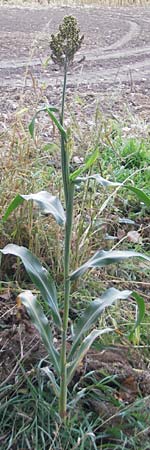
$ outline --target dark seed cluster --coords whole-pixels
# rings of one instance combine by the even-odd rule
[[[84,37],[79,35],[80,31],[76,18],[72,16],[65,16],[62,23],[59,27],[59,30],[57,34],[52,34],[51,37],[50,47],[52,52],[51,56],[54,63],[56,63],[62,67],[65,63],[66,60],[67,64],[71,64],[73,61],[75,54],[80,48],[82,44]]]

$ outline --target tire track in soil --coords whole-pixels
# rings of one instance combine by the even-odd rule
[[[134,38],[139,35],[140,31],[140,29],[139,25],[135,22],[128,21],[129,29],[129,30],[123,37],[118,40],[113,44],[107,47],[106,50],[115,50],[121,47],[126,44]]]
[[[25,88],[32,89],[33,79],[35,76],[40,86],[43,82],[54,88],[58,87],[61,83],[62,79],[60,73],[56,71],[51,62],[47,68],[43,70],[42,63],[48,56],[49,48],[49,36],[51,32],[57,29],[58,24],[64,15],[68,14],[72,14],[76,15],[79,21],[81,29],[85,35],[84,45],[79,54],[76,61],[74,71],[68,75],[68,85],[73,89],[78,89],[79,93],[86,93],[86,83],[88,93],[96,91],[105,92],[107,88],[114,93],[116,89],[126,89],[131,83],[131,78],[133,78],[134,86],[143,96],[148,93],[150,86],[150,26],[148,30],[148,18],[150,18],[150,7],[142,8],[131,7],[129,8],[67,8],[47,8],[33,11],[29,9],[0,7],[0,24],[1,28],[0,35],[0,52],[1,56],[0,67],[0,97],[6,90],[6,96],[14,90],[19,92],[25,85]],[[26,77],[26,83],[24,80],[24,75],[27,66],[32,75]],[[85,55],[85,61],[81,66],[76,62]],[[23,16],[25,19],[23,23]]]
[[[112,60],[123,58],[125,59],[131,56],[135,57],[138,55],[142,57],[146,54],[150,54],[150,46],[146,46],[145,48],[142,47],[134,49],[116,51],[109,53],[104,53],[109,50],[104,48],[102,52],[98,51],[92,52],[92,55],[89,55],[89,52],[85,52],[84,51],[83,56],[85,55],[86,59],[86,61],[95,61],[96,63],[104,61],[114,59]],[[14,59],[4,60],[3,59],[0,63],[0,68],[3,69],[16,68],[16,69],[20,67],[26,67],[28,63],[29,59],[28,58],[24,58],[24,59],[20,57],[14,61]],[[35,59],[33,58],[30,63],[30,66],[35,66],[39,65],[39,59]],[[144,59],[143,62],[144,64]]]

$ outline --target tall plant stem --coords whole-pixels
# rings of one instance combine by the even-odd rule
[[[67,378],[66,355],[66,349],[67,333],[68,325],[69,307],[70,285],[69,273],[70,255],[72,228],[73,206],[74,185],[70,182],[69,177],[69,160],[67,152],[67,138],[64,137],[64,134],[61,134],[61,158],[62,174],[64,191],[66,210],[65,240],[64,249],[64,301],[63,324],[62,332],[61,355],[61,362],[60,385],[59,412],[62,419],[65,420],[66,416],[67,400]],[[61,119],[61,123],[63,127],[64,119],[65,94],[66,92],[67,70],[67,59],[66,57],[64,67],[64,77],[62,98]]]
[[[64,69],[64,73],[63,88],[62,97],[61,112],[61,121],[63,127],[64,119],[64,113],[65,101],[66,91],[67,75],[67,57],[65,57]]]
[[[72,229],[73,207],[74,184],[70,183],[69,187],[67,207],[66,214],[65,240],[64,268],[64,302],[63,325],[62,336],[61,359],[61,373],[60,388],[59,411],[61,417],[64,421],[66,417],[67,399],[67,378],[66,355],[67,332],[68,326],[69,306],[70,284],[69,274],[70,252],[71,241]]]
[[[68,198],[69,180],[69,164],[68,157],[66,149],[66,139],[62,133],[61,135],[61,162],[62,174],[64,190],[65,199],[66,207],[67,207]],[[67,72],[67,57],[65,58],[64,71],[64,75],[63,88],[62,97],[61,114],[60,119],[62,127],[64,124],[64,116],[65,98],[66,92]]]

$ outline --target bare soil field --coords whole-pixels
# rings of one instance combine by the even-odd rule
[[[3,124],[6,119],[6,115],[10,116],[19,107],[20,97],[23,93],[25,104],[30,103],[32,97],[36,90],[44,87],[44,94],[49,103],[58,103],[62,80],[62,74],[56,69],[50,59],[49,64],[44,64],[50,55],[49,43],[51,33],[56,31],[60,20],[67,14],[75,15],[79,21],[81,32],[85,35],[84,44],[77,56],[74,65],[68,76],[68,91],[70,99],[76,94],[86,101],[85,115],[91,116],[98,102],[103,113],[107,113],[111,116],[123,114],[133,114],[142,120],[148,122],[149,113],[150,65],[150,6],[144,7],[123,7],[119,8],[105,7],[37,7],[31,8],[0,6],[0,129],[3,129]]]

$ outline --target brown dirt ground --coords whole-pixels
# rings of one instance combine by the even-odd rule
[[[46,350],[40,340],[39,336],[31,322],[23,306],[17,307],[15,300],[8,289],[0,293],[1,318],[0,321],[0,351],[1,355],[0,372],[0,379],[3,384],[15,382],[17,376],[20,372],[20,366],[23,362],[25,369],[30,372],[39,361],[47,356]],[[79,367],[76,374],[77,379],[86,373],[95,370],[97,374],[97,378],[102,378],[106,375],[116,375],[118,381],[121,385],[116,394],[122,396],[122,401],[132,402],[140,393],[145,396],[150,394],[150,374],[141,352],[126,342],[122,345],[121,340],[118,346],[113,346],[101,351],[90,350],[85,360]],[[56,347],[59,348],[59,337],[55,335]]]
[[[66,7],[30,8],[0,7],[0,114],[1,130],[6,129],[7,123],[20,105],[20,95],[24,95],[24,102],[29,105],[34,94],[40,92],[37,90],[44,86],[44,95],[50,104],[58,102],[62,81],[61,73],[54,67],[52,62],[44,66],[45,62],[49,56],[49,44],[50,34],[56,30],[61,19],[67,14],[74,14],[79,21],[81,30],[85,37],[83,46],[76,58],[73,71],[68,74],[68,97],[70,101],[76,96],[80,96],[87,102],[83,112],[90,119],[98,102],[102,111],[112,117],[122,113],[123,117],[133,115],[142,121],[149,122],[150,58],[150,6],[145,7],[129,7],[123,8],[99,7]],[[85,55],[85,61],[78,63]]]

